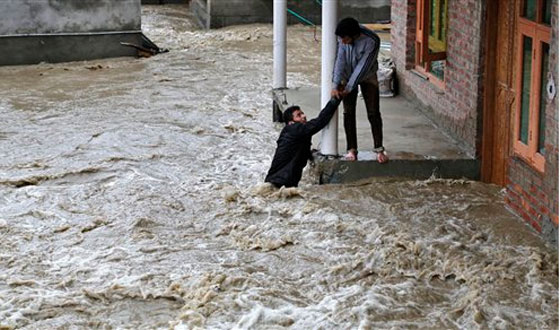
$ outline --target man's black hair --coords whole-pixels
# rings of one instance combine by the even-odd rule
[[[350,37],[354,37],[360,34],[361,30],[359,24],[357,20],[351,17],[347,17],[347,18],[342,19],[338,24],[335,31],[335,34],[340,37],[343,38],[347,36]]]
[[[301,110],[301,109],[298,105],[294,105],[289,107],[283,112],[283,120],[286,125],[288,125],[289,122],[293,120],[293,113],[297,110]]]

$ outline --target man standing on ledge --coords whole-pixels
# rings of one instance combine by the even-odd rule
[[[372,31],[360,25],[354,18],[348,17],[338,23],[335,33],[339,38],[338,50],[333,75],[333,88],[331,93],[332,97],[345,97],[343,102],[344,110],[344,125],[347,143],[347,154],[345,158],[352,161],[357,160],[358,151],[356,125],[356,107],[358,91],[358,85],[360,86],[366,107],[368,119],[370,123],[374,142],[374,152],[379,163],[384,163],[388,161],[383,144],[382,122],[379,104],[379,90],[377,76],[378,63],[377,58],[380,46],[380,38]]]
[[[297,187],[302,175],[303,168],[307,165],[307,161],[311,158],[311,140],[313,135],[318,132],[326,126],[334,114],[341,101],[340,99],[332,98],[323,109],[320,113],[317,118],[313,119],[308,122],[305,115],[299,106],[295,105],[286,109],[283,114],[283,120],[286,126],[283,128],[277,141],[277,148],[275,152],[271,167],[264,181],[271,183],[277,187]]]

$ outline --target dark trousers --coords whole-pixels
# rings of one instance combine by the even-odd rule
[[[359,84],[364,100],[367,112],[368,119],[370,123],[374,144],[374,148],[379,148],[383,146],[382,120],[380,112],[379,99],[379,88],[376,76]],[[356,113],[356,108],[358,92],[357,88],[343,99],[344,114],[344,125],[347,143],[347,150],[353,149],[357,150]]]

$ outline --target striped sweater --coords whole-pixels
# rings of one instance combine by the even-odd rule
[[[360,25],[361,31],[361,36],[351,44],[346,45],[339,41],[337,55],[333,73],[333,89],[337,89],[339,85],[346,85],[345,89],[348,93],[357,88],[358,84],[373,77],[377,73],[378,65],[377,59],[380,46],[380,38],[372,31]]]

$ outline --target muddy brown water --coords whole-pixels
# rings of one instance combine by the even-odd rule
[[[533,231],[506,210],[500,188],[472,181],[434,179],[419,181],[379,179],[348,185],[313,185],[307,174],[300,188],[275,190],[262,182],[271,160],[280,127],[271,124],[271,104],[272,30],[270,25],[239,26],[212,31],[198,31],[183,6],[146,6],[143,10],[143,29],[150,38],[171,52],[147,59],[120,58],[95,61],[0,68],[0,289],[0,329],[168,329],[555,329],[558,325],[558,256]],[[289,82],[290,86],[317,86],[320,46],[309,27],[289,27]]]

